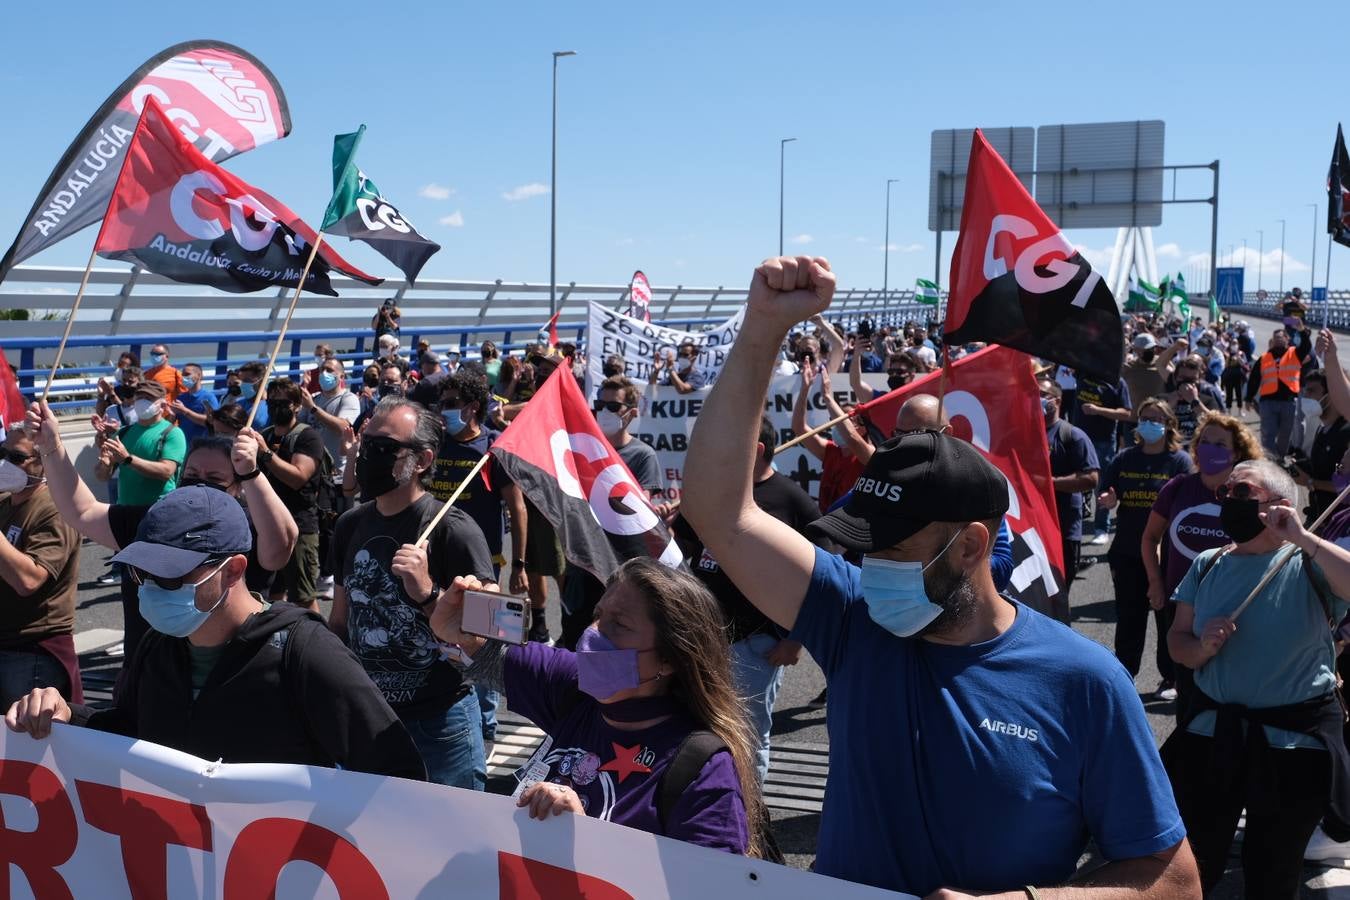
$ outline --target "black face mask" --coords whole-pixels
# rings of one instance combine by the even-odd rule
[[[380,384],[378,391],[378,396],[382,398],[389,396],[404,396],[404,390],[402,386],[396,385]]]
[[[223,492],[228,492],[228,486],[215,483],[205,479],[197,478],[194,479],[186,478],[179,482],[178,487],[204,486],[216,490]]]
[[[1140,360],[1147,364],[1151,364],[1154,360],[1156,356],[1156,351],[1153,349],[1149,349],[1141,352],[1139,355]]]
[[[373,389],[378,388],[379,384],[379,380],[377,376],[370,375],[362,377],[365,387]]]
[[[239,396],[241,393],[241,388],[240,384],[236,383],[228,386],[226,390],[227,395],[232,396]]]
[[[905,373],[901,374],[892,374],[887,377],[887,385],[890,390],[894,390],[910,383],[913,377],[913,373]]]
[[[1221,524],[1228,536],[1235,542],[1241,544],[1257,538],[1264,531],[1265,525],[1259,517],[1260,502],[1254,498],[1242,499],[1230,497],[1222,502],[1220,513]]]
[[[394,474],[398,461],[397,453],[368,453],[363,450],[356,463],[356,478],[363,499],[370,500],[383,495],[399,487],[399,483]]]
[[[124,401],[130,400],[134,396],[135,390],[135,386],[119,385],[114,388],[114,392],[118,399]]]

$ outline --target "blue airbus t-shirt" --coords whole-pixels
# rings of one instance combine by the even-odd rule
[[[1179,844],[1185,833],[1143,709],[1129,675],[1106,649],[1018,603],[1014,626],[991,641],[969,646],[949,646],[895,636],[873,622],[863,601],[859,569],[817,547],[812,580],[791,636],[803,643],[825,672],[830,692],[830,770],[814,868],[822,874],[923,896],[941,887],[991,892],[1062,883],[1073,874],[1090,836],[1110,861],[1146,856]]]

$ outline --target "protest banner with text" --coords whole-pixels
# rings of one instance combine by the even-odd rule
[[[725,363],[732,344],[739,333],[744,313],[743,308],[726,321],[706,331],[690,332],[664,327],[616,312],[592,300],[588,310],[587,385],[591,395],[603,379],[603,361],[613,354],[622,357],[626,365],[625,376],[642,384],[649,379],[657,353],[691,342],[699,348],[694,365],[703,375],[705,385],[713,384]]]
[[[861,900],[905,896],[700,847],[583,816],[568,815],[535,822],[508,797],[360,773],[292,765],[212,763],[150,743],[59,724],[45,741],[6,731],[0,739],[0,896],[19,898],[220,898],[238,900],[339,897],[366,900],[420,897],[489,898],[493,900],[617,900],[687,897]]]

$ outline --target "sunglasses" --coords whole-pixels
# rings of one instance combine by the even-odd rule
[[[1225,483],[1221,485],[1217,488],[1215,493],[1218,500],[1222,502],[1228,499],[1245,500],[1252,499],[1252,486],[1246,483],[1239,482],[1231,486]]]
[[[186,582],[185,577],[167,578],[156,576],[134,566],[127,566],[130,579],[136,586],[142,586],[148,582],[152,582],[167,591],[174,591],[183,587]],[[190,584],[194,589],[204,583],[216,574],[230,560],[229,556],[222,558],[209,558],[203,562],[203,566],[216,563],[215,568],[202,578]]]
[[[362,439],[361,450],[361,455],[370,458],[396,455],[401,449],[416,450],[416,445],[383,436],[373,436]]]
[[[614,413],[618,413],[627,408],[625,404],[619,401],[602,401],[596,400],[593,405],[593,412],[599,412],[603,410],[607,410]]]
[[[24,454],[18,451],[12,449],[0,447],[0,457],[8,460],[16,465],[22,465],[30,461],[35,458],[35,454]]]

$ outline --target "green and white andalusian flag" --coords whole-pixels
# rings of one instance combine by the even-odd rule
[[[440,245],[420,235],[389,201],[382,197],[378,189],[355,164],[354,156],[366,128],[363,124],[357,132],[335,136],[333,155],[333,193],[320,230],[324,232],[366,242],[402,270],[409,284],[413,283],[426,261],[440,249]]]
[[[915,298],[917,302],[935,306],[939,305],[939,287],[933,282],[925,279],[920,278],[916,279]]]
[[[1129,280],[1127,303],[1125,307],[1125,312],[1153,312],[1159,308],[1156,289],[1147,283],[1139,280],[1132,274]]]
[[[1183,274],[1179,273],[1171,280],[1168,292],[1168,299],[1176,303],[1178,313],[1189,322],[1191,315],[1188,292],[1185,283]]]

